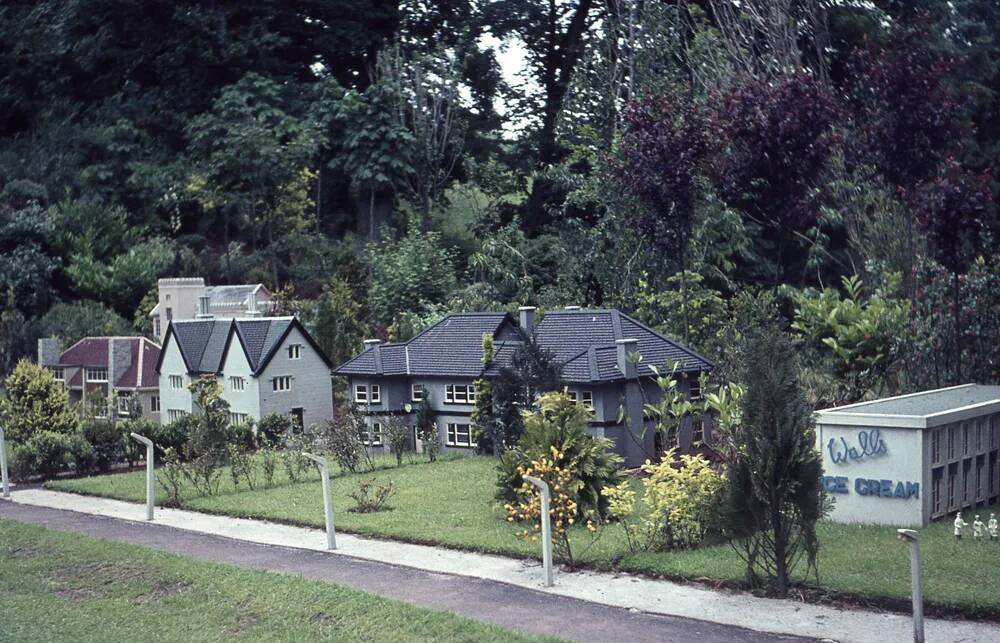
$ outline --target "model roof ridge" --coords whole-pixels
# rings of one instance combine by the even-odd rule
[[[587,309],[555,310],[545,314],[539,326],[545,323],[545,319],[553,315],[568,315],[602,313],[611,315],[615,314],[635,324],[644,330],[673,345],[685,353],[714,367],[714,362],[706,358],[675,339],[668,337],[628,314],[616,308],[606,309]],[[582,349],[566,361],[568,362],[577,359],[592,347],[596,349],[615,349],[615,343],[608,344],[595,344]],[[622,330],[622,337],[615,339],[639,339],[630,337]]]

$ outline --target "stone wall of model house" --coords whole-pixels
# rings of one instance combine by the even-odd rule
[[[258,377],[260,396],[260,418],[272,413],[290,414],[301,419],[304,427],[320,424],[332,417],[332,385],[329,365],[311,348],[298,328],[292,328],[264,370]],[[234,342],[231,353],[239,348]]]
[[[256,418],[260,410],[261,384],[259,380],[253,376],[253,372],[245,352],[241,348],[238,341],[234,341],[229,347],[222,364],[222,373],[219,377],[223,392],[222,398],[229,403],[231,420],[232,424],[243,424],[251,418]]]
[[[159,374],[160,408],[160,422],[166,424],[175,421],[185,414],[191,414],[193,407],[193,402],[191,393],[188,387],[191,383],[191,379],[177,343],[173,341],[169,341],[164,349]]]

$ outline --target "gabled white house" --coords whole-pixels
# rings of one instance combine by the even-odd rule
[[[295,317],[266,317],[254,319],[205,319],[172,321],[167,328],[156,369],[159,380],[162,424],[170,423],[195,410],[189,386],[194,379],[207,374],[215,376],[223,386],[223,397],[230,405],[232,423],[239,424],[251,419],[257,421],[272,413],[290,414],[303,426],[318,424],[332,417],[333,406],[330,361]]]

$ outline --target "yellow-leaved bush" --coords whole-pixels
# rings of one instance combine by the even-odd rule
[[[575,522],[578,510],[577,499],[582,483],[563,462],[564,454],[552,447],[550,457],[531,461],[530,466],[517,468],[519,475],[535,477],[548,484],[550,492],[550,516],[554,554],[568,564],[573,564],[570,529]],[[539,490],[527,481],[516,489],[517,502],[505,504],[508,522],[525,525],[517,536],[527,540],[538,540],[541,530],[541,495]],[[592,533],[596,531],[593,521],[593,511],[584,516],[587,529]]]
[[[695,547],[701,543],[717,518],[725,482],[723,474],[713,468],[710,462],[700,455],[683,455],[677,460],[672,448],[665,453],[660,463],[646,462],[640,469],[647,476],[641,479],[643,490],[641,503],[637,501],[637,494],[628,482],[606,489],[602,492],[608,500],[611,515],[623,524],[630,548],[634,551],[641,548],[655,550]]]

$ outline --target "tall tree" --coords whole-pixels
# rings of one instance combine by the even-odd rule
[[[815,525],[822,515],[821,458],[816,450],[811,407],[799,382],[796,347],[775,321],[746,331],[741,352],[740,377],[746,388],[741,401],[742,422],[724,441],[732,447],[726,454],[728,489],[723,515],[726,533],[734,539],[736,550],[744,560],[748,579],[754,586],[769,581],[780,596],[787,593],[792,573],[804,555],[810,568],[814,568],[819,545]]]

